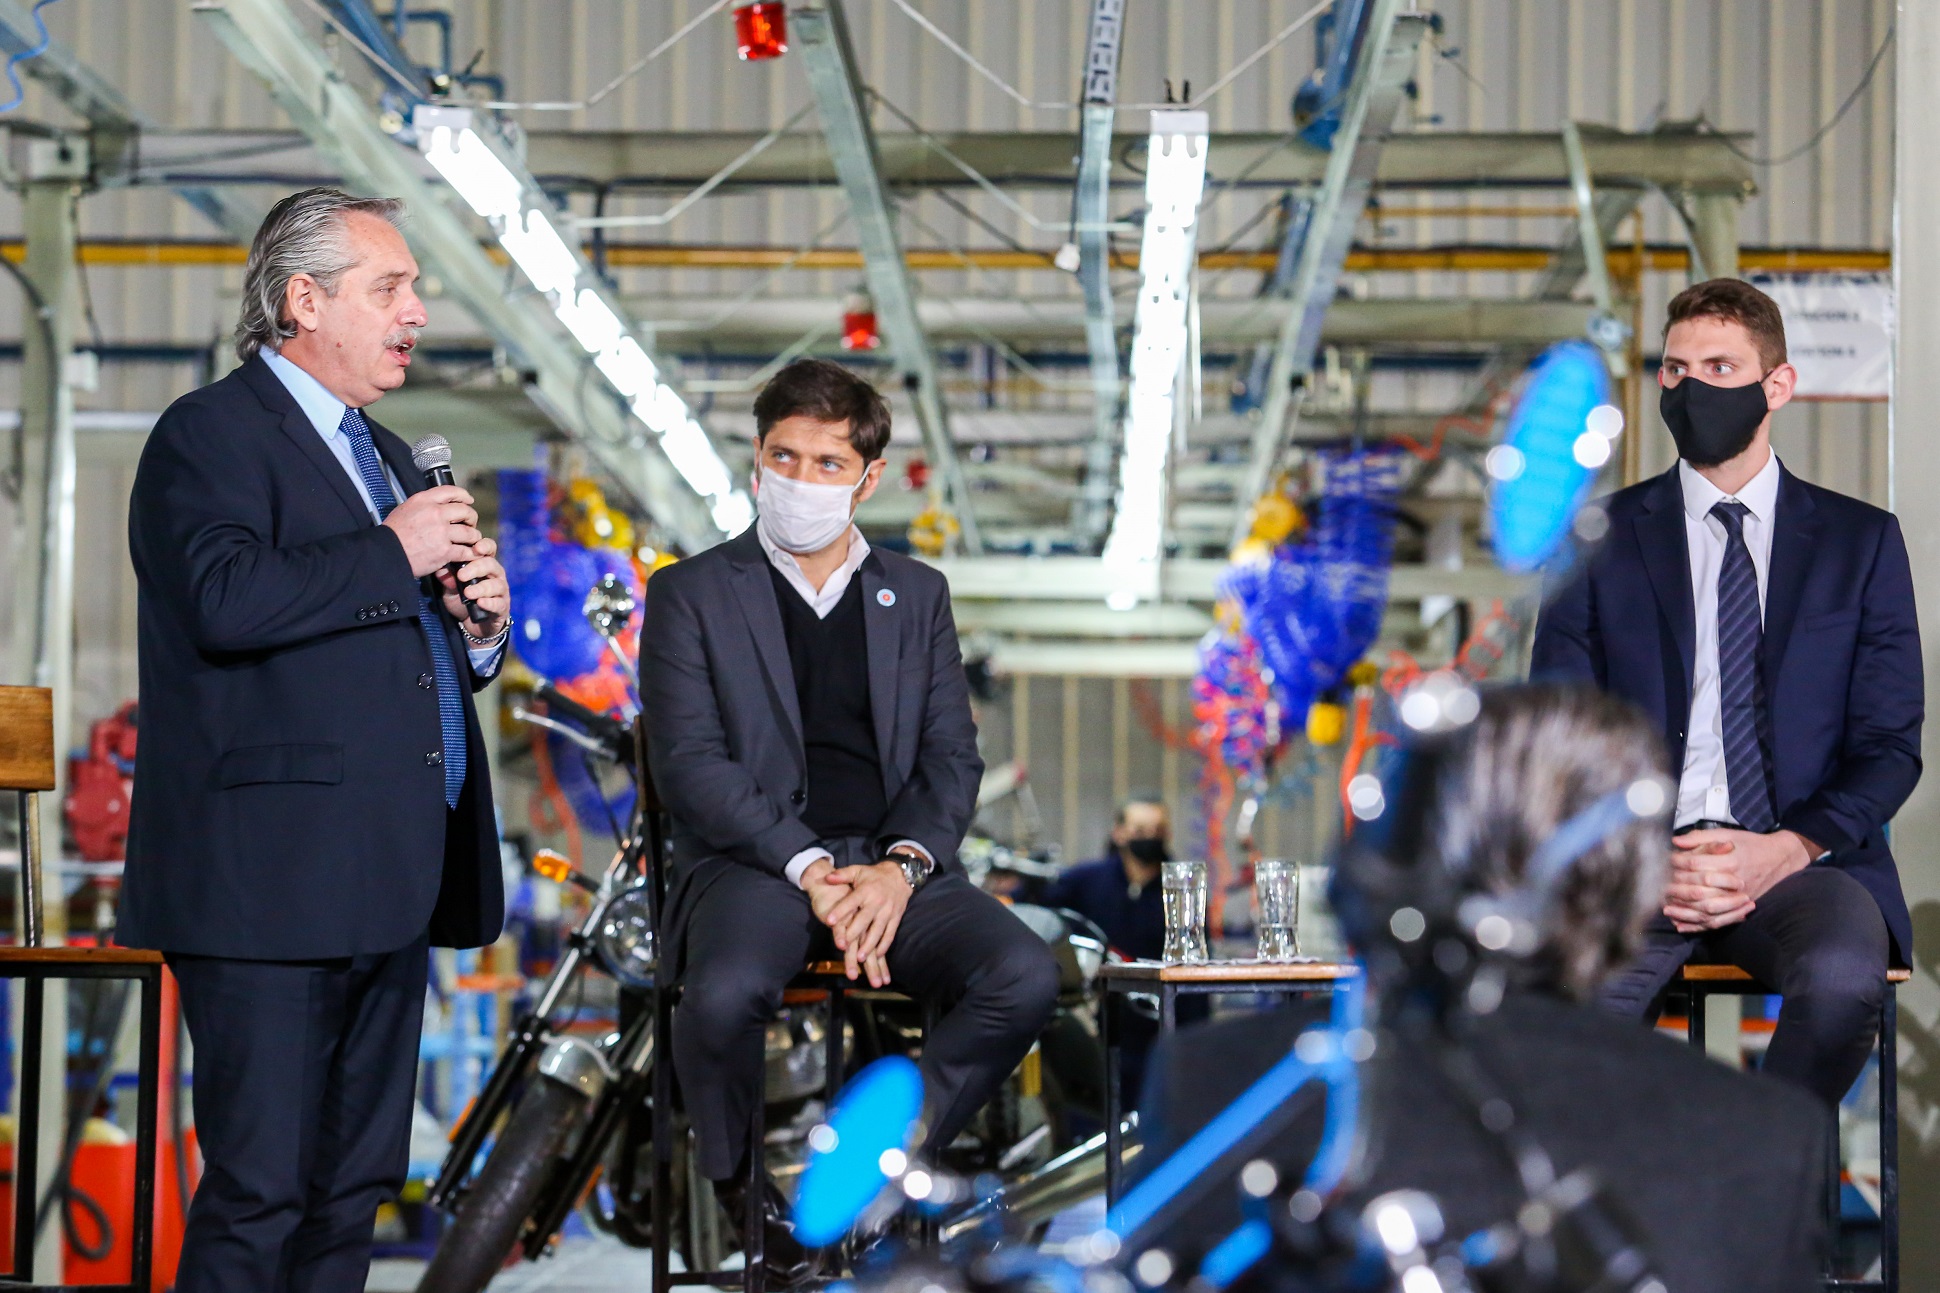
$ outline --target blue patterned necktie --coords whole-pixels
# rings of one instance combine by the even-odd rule
[[[442,759],[446,805],[455,810],[466,777],[467,745],[459,678],[451,647],[431,597],[419,593],[418,619],[427,639],[436,686],[443,746]],[[381,522],[399,503],[379,460],[370,430],[359,409],[347,408],[339,427],[351,444],[360,474]]]
[[[1759,833],[1770,832],[1776,824],[1767,744],[1767,709],[1761,665],[1762,619],[1756,572],[1741,530],[1750,509],[1735,500],[1722,500],[1709,513],[1725,527],[1724,553],[1718,579],[1718,653],[1723,749],[1732,811],[1742,829]]]

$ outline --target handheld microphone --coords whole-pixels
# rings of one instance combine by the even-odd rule
[[[423,473],[427,487],[456,484],[451,468],[452,454],[448,441],[442,435],[431,434],[421,438],[411,447],[412,463]],[[464,584],[459,584],[459,592],[466,605],[468,617],[474,623],[482,623],[490,618],[490,613],[464,594]],[[447,567],[456,579],[462,563],[454,562]]]

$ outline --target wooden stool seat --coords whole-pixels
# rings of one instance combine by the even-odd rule
[[[1685,982],[1724,983],[1741,983],[1750,984],[1755,981],[1748,972],[1734,965],[1686,965],[1682,971],[1682,978]],[[1910,981],[1911,975],[1910,969],[1895,967],[1888,969],[1887,982],[1897,985]]]
[[[164,964],[164,954],[158,951],[116,947],[64,946],[29,948],[9,945],[0,947],[0,964],[24,964],[72,967],[101,966],[160,966]]]

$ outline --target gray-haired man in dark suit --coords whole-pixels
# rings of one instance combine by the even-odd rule
[[[835,364],[810,359],[785,367],[756,399],[759,522],[746,534],[656,574],[648,586],[641,682],[654,778],[674,820],[667,953],[685,985],[671,1045],[686,1104],[699,1136],[700,1167],[738,1213],[751,1111],[762,1092],[764,1026],[777,1012],[785,985],[813,956],[842,954],[850,975],[946,1006],[924,1049],[928,1151],[948,1145],[1025,1054],[1054,1009],[1058,975],[1049,949],[1014,916],[964,877],[954,857],[973,814],[982,768],[946,582],[937,571],[897,554],[873,550],[851,521],[856,506],[878,487],[890,430],[889,409],[874,388]]]

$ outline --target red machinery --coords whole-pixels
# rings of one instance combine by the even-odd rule
[[[137,704],[131,700],[114,714],[91,725],[87,755],[70,759],[69,786],[64,812],[66,823],[82,861],[119,861],[125,856],[137,738]]]

